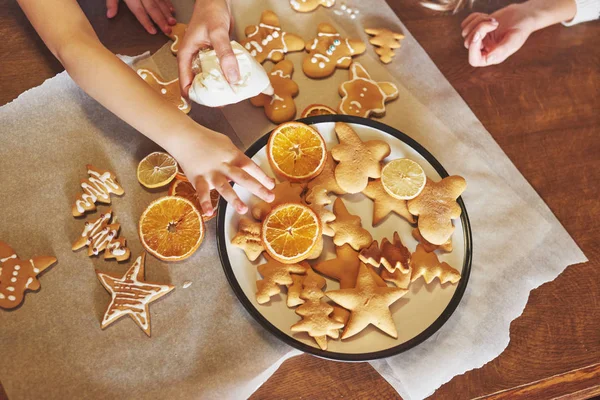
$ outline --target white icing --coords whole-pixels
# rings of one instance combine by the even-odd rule
[[[317,63],[318,62],[317,58],[313,57],[311,59],[311,63]]]
[[[327,65],[323,62],[320,62],[318,65],[320,66],[318,67],[322,69],[326,67],[324,66]]]
[[[7,289],[8,291],[13,292],[15,291],[14,287],[10,286],[8,286]]]
[[[362,106],[359,102],[354,100],[355,101],[351,101],[350,104],[351,105],[352,105],[358,108],[362,108]]]
[[[318,54],[314,54],[313,57],[318,58],[320,58],[327,62],[331,61],[330,60],[327,56],[317,53]]]
[[[360,97],[365,97],[365,94],[364,93],[360,93]]]
[[[192,282],[190,281],[185,281],[182,286],[185,289],[189,288],[191,286]]]
[[[13,271],[12,275],[14,276],[18,276],[19,272],[15,270],[16,271]]]
[[[12,279],[11,277],[11,282],[13,282],[13,283],[17,281],[17,280],[14,276]]]
[[[348,49],[350,50],[351,54],[354,54],[355,52],[354,48],[351,46],[349,41],[346,37],[345,42],[346,44]]]
[[[263,50],[263,48],[255,41],[251,41],[248,43],[258,51],[256,52],[262,52]]]
[[[251,33],[247,35],[247,37],[251,37],[255,35],[259,32],[259,28],[258,26],[254,26],[255,30]],[[248,45],[249,44],[245,45],[248,46]],[[248,47],[247,47],[248,49],[250,48]]]
[[[161,89],[161,94],[167,94],[167,90],[164,88]]]
[[[280,77],[289,79],[292,77],[289,75],[285,75],[282,70],[275,70],[271,72],[270,75],[275,76],[280,76]]]
[[[29,277],[25,286],[25,288],[29,288],[30,284],[33,282],[33,278],[31,277]]]
[[[8,300],[13,301],[17,300],[16,299],[16,297],[12,295],[9,295],[8,298]]]
[[[13,267],[15,268],[13,269],[17,271],[20,270],[21,266],[20,268],[20,265],[16,265]]]
[[[315,38],[311,46],[310,47],[311,50],[313,50],[317,47],[318,41],[319,40]]]
[[[322,32],[318,32],[317,35],[318,36],[339,37],[341,35],[338,33],[332,33]]]
[[[362,90],[363,92],[367,92],[368,89],[365,87],[363,87]]]
[[[105,172],[102,174],[94,170],[88,169],[89,178],[83,182],[81,184],[84,194],[80,195],[80,198],[76,200],[75,204],[77,211],[82,215],[86,210],[95,208],[95,203],[99,198],[104,202],[108,202],[110,198],[110,194],[120,191],[121,187],[116,182],[109,172]]]
[[[271,29],[276,31],[280,31],[282,29],[279,27],[277,27],[265,24],[261,22],[259,25],[259,27],[265,28],[267,29]]]
[[[283,101],[284,99],[276,94],[273,94],[272,98],[270,102],[270,104],[272,104],[276,101]]]
[[[273,33],[272,31],[272,37],[274,38],[278,38],[280,35],[278,31],[274,31]]]
[[[17,255],[16,254],[12,254],[11,256],[4,258],[0,259],[0,262],[4,263],[5,262],[10,259],[16,259],[17,257]]]
[[[5,295],[1,293],[0,294],[0,300],[3,299],[5,299]]]
[[[338,59],[337,64],[341,64],[345,59],[351,60],[351,57],[349,56],[343,56]]]

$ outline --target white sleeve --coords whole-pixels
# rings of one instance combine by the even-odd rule
[[[597,19],[600,18],[600,0],[576,0],[577,12],[573,19],[569,21],[563,22],[563,25],[568,26],[579,24],[579,23]]]

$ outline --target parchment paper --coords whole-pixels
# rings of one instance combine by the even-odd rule
[[[84,251],[72,253],[70,244],[81,232],[85,219],[74,219],[69,212],[87,163],[114,171],[127,191],[122,198],[113,198],[113,208],[135,259],[142,249],[137,236],[137,220],[148,203],[164,193],[151,193],[140,187],[134,174],[138,160],[157,147],[84,94],[63,72],[0,109],[0,183],[0,238],[13,246],[21,258],[54,254],[60,262],[41,277],[41,292],[27,295],[23,307],[11,312],[0,311],[0,377],[9,398],[246,398],[275,371],[283,360],[298,353],[268,335],[243,309],[228,286],[218,261],[214,220],[208,224],[205,242],[194,256],[184,262],[167,265],[150,256],[146,262],[146,279],[174,284],[177,290],[150,306],[153,333],[150,339],[130,320],[124,319],[102,332],[98,325],[110,297],[94,276],[94,267],[107,272],[124,272],[132,262],[119,263],[87,258]],[[371,46],[358,59],[376,80],[391,80],[400,86],[400,98],[391,104],[383,121],[417,139],[440,160],[449,172],[465,176],[469,186],[463,197],[471,220],[475,250],[470,281],[460,307],[440,331],[416,349],[373,364],[405,399],[422,398],[456,375],[480,366],[497,356],[508,344],[509,323],[522,312],[530,290],[554,278],[568,265],[587,260],[572,239],[494,141],[383,0],[375,0],[354,5],[361,10],[356,20],[335,13],[340,7],[300,15],[291,10],[287,1],[233,2],[237,33],[258,21],[261,11],[268,8],[277,12],[285,29],[313,39],[318,22],[331,21],[342,33],[368,40],[361,25],[399,29],[407,36],[392,65],[381,66]],[[262,110],[245,103],[210,111],[195,104],[190,117],[229,136],[244,149],[272,127]],[[324,81],[311,81],[301,73],[302,53],[288,55],[295,65],[294,78],[301,88],[296,102],[299,113],[309,103],[338,104],[337,86],[347,78],[347,71],[340,70]],[[137,65],[155,66],[167,79],[176,74],[175,60],[164,47],[155,56],[138,61]],[[191,1],[174,1],[181,21],[189,20]],[[184,281],[192,281],[190,288],[181,288]]]

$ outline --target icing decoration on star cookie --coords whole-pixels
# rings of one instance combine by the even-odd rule
[[[115,259],[118,261],[123,261],[128,259],[130,255],[130,250],[125,246],[126,240],[123,238],[116,239],[121,225],[117,223],[110,223],[113,216],[112,210],[109,209],[98,218],[94,220],[85,222],[84,230],[78,240],[73,243],[72,250],[75,251],[86,246],[88,247],[88,256],[96,256],[104,250],[104,259]]]
[[[170,47],[171,50],[174,55],[177,55],[180,46],[184,36],[187,28],[187,24],[178,23],[171,27],[171,33],[167,35],[173,42]]]
[[[35,257],[28,260],[23,260],[18,258],[16,252],[6,243],[0,240],[0,308],[7,309],[13,309],[20,305],[24,300],[25,292],[29,290],[36,291],[40,288],[40,283],[38,279],[39,274],[50,267],[58,261],[55,257],[45,256]]]
[[[256,222],[246,217],[241,217],[238,226],[238,233],[232,238],[231,242],[233,245],[242,249],[250,261],[254,261],[263,253],[264,249],[260,236],[262,224],[260,222]]]
[[[412,224],[415,220],[412,214],[408,211],[406,200],[399,200],[389,195],[385,190],[380,179],[376,179],[369,182],[366,188],[361,192],[374,201],[373,212],[373,216],[372,225],[375,226],[385,219],[389,213],[394,212]]]
[[[137,74],[151,87],[156,91],[164,96],[166,100],[175,105],[178,109],[187,114],[191,111],[191,106],[189,102],[180,95],[179,79],[177,78],[170,81],[164,81],[158,74],[147,69],[138,69]]]
[[[96,209],[96,202],[111,204],[110,194],[122,195],[124,191],[117,180],[116,176],[110,171],[98,169],[89,164],[86,166],[89,178],[81,181],[81,187],[84,193],[79,195],[76,199],[72,209],[72,215],[76,217],[81,216],[88,211],[92,211]]]
[[[329,224],[334,232],[333,241],[336,246],[341,246],[347,243],[351,245],[353,249],[358,251],[363,248],[368,246],[372,243],[373,239],[369,231],[361,227],[361,217],[349,213],[341,198],[337,198],[334,203],[333,207],[333,211],[336,217],[334,221]]]
[[[296,11],[304,13],[310,12],[316,10],[320,5],[327,8],[331,7],[335,4],[335,0],[290,0],[290,4],[292,8]]]
[[[304,41],[300,36],[283,31],[280,24],[278,16],[272,11],[268,10],[262,12],[259,25],[253,25],[246,27],[245,31],[246,39],[241,43],[260,64],[266,60],[270,60],[274,62],[278,62],[282,60],[288,52],[300,51],[304,49]]]
[[[267,262],[258,266],[258,272],[264,278],[261,280],[257,280],[256,284],[257,286],[256,299],[259,304],[264,304],[270,301],[271,297],[280,293],[281,291],[280,285],[293,285],[293,280],[291,274],[305,274],[310,267],[307,262],[303,262],[292,264],[284,264],[275,260],[267,254],[265,255]]]
[[[400,41],[405,37],[403,34],[394,32],[384,28],[368,28],[364,31],[372,37],[368,40],[372,45],[376,46],[376,52],[379,56],[381,61],[386,64],[391,62],[394,55],[394,50],[401,47]]]
[[[338,111],[343,114],[359,116],[367,118],[372,114],[376,116],[383,116],[385,113],[385,103],[397,98],[399,93],[397,86],[390,82],[375,82],[361,64],[355,62],[351,65],[349,74],[350,80],[341,84],[339,88],[339,93],[342,98]]]
[[[274,195],[274,200],[270,203],[260,200],[257,204],[253,206],[251,212],[253,217],[261,222],[273,208],[284,203],[296,203],[301,204],[302,202],[301,194],[304,189],[302,185],[297,183],[291,183],[288,181],[284,181],[280,183],[277,183],[272,191]]]
[[[461,276],[460,272],[445,262],[440,262],[435,252],[427,253],[422,244],[419,244],[412,256],[412,268],[411,283],[422,277],[428,285],[430,283],[437,277],[442,284],[448,282],[455,284],[460,280]]]
[[[276,64],[271,71],[269,75],[269,79],[274,90],[272,97],[263,93],[249,99],[254,106],[263,107],[267,118],[275,124],[279,124],[288,121],[293,120],[296,114],[296,106],[293,98],[298,95],[299,91],[298,86],[291,78],[293,71],[293,63],[288,60],[283,60]]]
[[[343,38],[332,25],[325,23],[320,23],[317,29],[317,38],[306,44],[306,49],[308,53],[303,62],[303,71],[308,77],[317,79],[324,78],[333,74],[336,68],[348,68],[352,62],[352,57],[356,56],[365,52],[366,46],[362,41],[353,39]]]
[[[173,285],[153,283],[144,281],[144,273],[145,253],[142,253],[123,276],[117,276],[96,271],[97,276],[100,282],[111,295],[111,301],[108,306],[101,323],[101,328],[104,329],[124,316],[129,315],[142,330],[150,337],[151,331],[149,309],[149,304],[169,293],[175,288]]]

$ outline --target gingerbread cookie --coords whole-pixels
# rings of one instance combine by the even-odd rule
[[[300,296],[305,303],[296,309],[296,313],[302,317],[302,320],[291,326],[292,332],[306,332],[315,340],[321,349],[327,349],[327,336],[336,339],[339,337],[339,331],[345,324],[338,321],[333,317],[334,307],[321,301],[324,296],[322,289],[326,285],[326,280],[311,270],[309,270],[303,282],[303,289]]]
[[[145,253],[142,253],[123,276],[116,276],[96,271],[97,276],[100,282],[111,295],[111,300],[104,315],[100,328],[104,329],[122,317],[129,315],[142,330],[149,336],[151,332],[149,309],[149,304],[170,292],[175,288],[173,285],[165,284],[152,283],[144,281],[144,273]]]
[[[18,258],[15,252],[7,243],[0,241],[0,308],[7,309],[14,309],[23,302],[26,290],[37,291],[40,287],[40,283],[37,276],[57,262],[56,257],[45,256],[37,257],[27,260],[23,260]]]
[[[333,208],[336,219],[332,222],[329,225],[334,232],[333,242],[334,242],[336,246],[341,246],[347,243],[351,245],[357,251],[364,247],[369,246],[373,240],[370,232],[363,228],[362,227],[360,217],[350,214],[344,204],[341,198],[337,198],[334,203]]]
[[[286,303],[289,308],[292,308],[304,303],[304,300],[300,296],[302,292],[303,287],[303,283],[305,276],[301,275],[291,274],[292,284],[287,287],[287,299]]]
[[[117,180],[116,176],[112,173],[106,170],[101,170],[89,164],[86,166],[89,178],[81,181],[81,187],[84,193],[79,195],[76,199],[72,209],[72,215],[76,217],[82,215],[88,211],[92,211],[96,209],[96,202],[110,204],[110,194],[122,195],[124,191]]]
[[[260,64],[266,60],[270,60],[276,63],[282,60],[287,52],[300,51],[304,49],[304,40],[297,35],[282,31],[278,17],[273,11],[267,10],[262,13],[259,25],[254,25],[246,27],[245,31],[246,39],[241,43]]]
[[[290,4],[292,8],[296,11],[304,13],[310,12],[316,10],[320,5],[327,8],[331,7],[335,4],[335,0],[290,0]]]
[[[448,241],[441,245],[433,245],[423,238],[417,227],[412,230],[412,237],[424,246],[422,247],[428,252],[432,252],[439,249],[445,252],[452,252],[453,248],[452,243],[452,238],[448,239]]]
[[[366,265],[361,262],[357,278],[356,288],[331,291],[326,292],[327,297],[339,305],[351,311],[351,314],[347,324],[342,334],[342,339],[346,339],[355,335],[371,324],[394,338],[398,336],[395,324],[392,318],[389,308],[392,304],[409,291],[403,289],[390,287],[382,287],[378,285]]]
[[[262,224],[260,222],[256,222],[246,217],[241,217],[238,226],[238,232],[231,240],[232,245],[240,248],[243,250],[250,261],[255,261],[260,255],[265,250],[260,237]]]
[[[376,267],[383,265],[388,272],[393,272],[397,269],[400,269],[404,274],[410,269],[411,259],[411,255],[408,249],[403,244],[397,232],[394,232],[393,238],[394,242],[392,243],[386,238],[382,239],[380,246],[375,240],[368,248],[363,248],[359,254],[359,259],[366,264]]]
[[[305,108],[301,115],[301,118],[323,115],[333,115],[338,114],[332,108],[325,105],[319,104],[311,104]]]
[[[348,68],[352,62],[352,57],[364,53],[366,49],[365,44],[359,40],[343,38],[332,25],[325,23],[320,23],[317,29],[317,38],[305,46],[308,53],[303,62],[303,70],[307,77],[319,79],[327,77],[333,74],[336,68]]]
[[[394,49],[401,48],[400,40],[404,39],[404,35],[384,28],[368,28],[364,31],[372,37],[368,40],[371,44],[377,47],[375,51],[379,56],[381,61],[386,64],[391,62],[394,55]]]
[[[181,97],[179,83],[179,78],[169,81],[165,81],[156,73],[147,69],[138,69],[137,74],[151,87],[156,91],[164,96],[166,100],[178,107],[178,109],[187,114],[191,111],[191,106],[185,98]]]
[[[434,252],[429,253],[425,250],[423,245],[419,244],[412,256],[412,269],[411,282],[413,282],[422,276],[427,284],[431,283],[436,277],[439,279],[442,284],[447,282],[456,283],[460,280],[461,276],[460,272],[445,262],[440,262],[437,256]]]
[[[305,274],[309,267],[309,265],[305,262],[290,264],[284,264],[277,261],[267,254],[265,252],[266,263],[258,266],[258,271],[263,278],[262,280],[257,280],[257,288],[256,299],[259,304],[263,304],[269,302],[271,297],[280,293],[281,292],[280,285],[292,285],[293,282],[291,274]]]
[[[307,204],[319,217],[322,223],[323,235],[333,237],[335,233],[328,223],[337,219],[334,213],[326,208],[327,205],[331,204],[331,200],[327,194],[328,192],[327,188],[323,186],[315,186],[311,191],[307,193],[305,200]]]
[[[288,60],[283,60],[275,65],[269,74],[269,78],[274,91],[272,97],[263,93],[249,99],[254,106],[263,107],[267,118],[275,124],[279,124],[288,121],[293,120],[296,114],[296,107],[293,98],[298,95],[299,90],[297,85],[291,78],[293,71],[293,63]]]
[[[338,111],[342,114],[352,115],[367,118],[371,115],[382,116],[385,114],[385,103],[397,98],[399,94],[397,86],[390,82],[378,82],[372,79],[368,73],[361,64],[355,62],[351,65],[349,74],[350,80],[341,84],[339,88],[339,93],[342,98]]]
[[[180,46],[186,31],[187,25],[182,23],[178,23],[171,27],[171,33],[167,35],[173,42],[170,47],[171,50],[174,55],[177,55]]]
[[[408,208],[410,213],[418,217],[418,227],[422,237],[430,243],[436,245],[444,245],[450,238],[455,228],[451,220],[457,218],[461,215],[461,209],[456,200],[463,193],[466,188],[466,183],[465,179],[459,176],[449,176],[438,182],[434,182],[428,179],[421,193],[415,198],[408,201]]]
[[[350,245],[346,244],[340,247],[336,247],[336,258],[331,259],[317,263],[313,268],[318,272],[339,282],[342,289],[351,288],[355,287],[359,267],[361,263],[358,257],[358,252],[352,249]],[[376,272],[370,269],[377,284],[381,286],[386,286],[385,282],[382,280]]]
[[[372,181],[368,182],[367,187],[361,192],[374,201],[373,212],[373,218],[372,225],[374,226],[380,223],[390,212],[394,212],[412,224],[416,221],[413,216],[408,210],[407,204],[406,200],[398,200],[388,194],[383,187],[380,178]]]
[[[393,283],[397,287],[403,289],[408,289],[411,281],[412,272],[412,268],[409,268],[408,271],[404,272],[399,268],[393,272],[389,272],[386,268],[381,271],[381,277],[384,281]]]
[[[311,251],[311,252],[307,257],[307,259],[311,260],[319,258],[322,253],[324,245],[324,241],[322,235],[322,233],[317,240],[314,247]]]
[[[94,220],[85,222],[84,230],[78,239],[72,244],[72,250],[75,251],[86,246],[88,247],[88,256],[95,256],[104,251],[104,259],[115,259],[118,261],[123,261],[128,259],[130,255],[130,250],[125,246],[126,240],[123,238],[116,239],[121,225],[117,223],[110,224],[113,214],[110,209],[104,213],[100,214],[100,217]]]
[[[274,198],[271,204],[261,200],[252,207],[252,216],[261,222],[273,208],[284,203],[294,203],[301,204],[302,202],[301,194],[304,189],[302,185],[297,183],[291,183],[288,181],[284,181],[280,183],[277,183],[272,191]]]
[[[336,167],[336,164],[330,152],[328,152],[324,167],[320,174],[307,183],[308,190],[307,196],[309,196],[314,187],[320,186],[328,190],[326,192],[332,192],[338,195],[347,194],[338,184],[335,178],[334,172]]]
[[[335,131],[340,143],[332,148],[331,153],[333,159],[339,162],[335,169],[335,179],[339,186],[348,193],[358,193],[362,191],[367,187],[369,178],[379,178],[381,175],[381,161],[390,154],[390,147],[386,142],[379,140],[371,140],[364,143],[353,129],[345,123],[337,122],[335,125]]]

